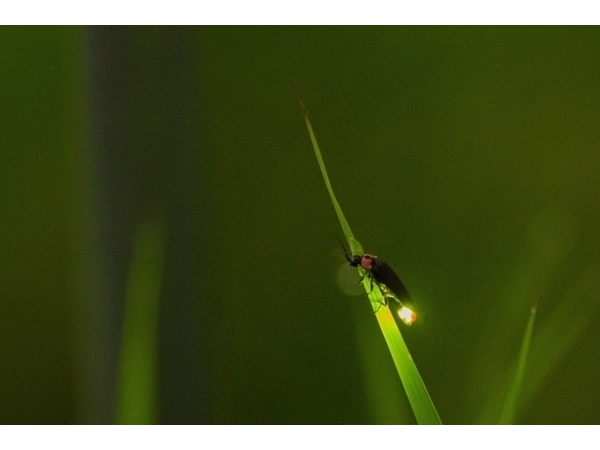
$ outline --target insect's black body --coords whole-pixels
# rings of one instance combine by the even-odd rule
[[[397,299],[401,301],[410,298],[407,290],[397,275],[389,265],[383,260],[372,255],[366,254],[362,255],[355,255],[351,258],[347,257],[346,258],[352,267],[361,267],[367,271],[367,272],[378,285],[383,285],[397,297]],[[382,292],[385,298],[386,292]]]
[[[383,259],[375,258],[371,271],[370,271],[375,281],[383,284],[393,292],[399,300],[408,299],[410,297],[405,287],[398,276],[388,264]]]

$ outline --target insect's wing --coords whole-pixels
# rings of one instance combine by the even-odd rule
[[[408,325],[411,325],[417,318],[413,305],[407,290],[397,275],[386,262],[377,258],[371,270],[371,273],[374,279],[379,283],[385,285],[385,289],[391,291],[397,298],[400,303],[400,309],[398,310],[398,314],[401,320]]]
[[[377,282],[385,284],[389,290],[390,290],[402,301],[406,299],[410,299],[410,295],[398,276],[386,262],[378,258],[377,258],[371,271],[373,277]]]

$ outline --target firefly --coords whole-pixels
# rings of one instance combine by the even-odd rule
[[[416,319],[418,315],[402,304],[402,300],[406,299],[410,300],[410,295],[398,276],[390,266],[382,259],[370,254],[355,255],[350,258],[346,253],[346,259],[349,263],[349,267],[360,267],[366,271],[365,275],[361,278],[360,283],[362,283],[366,275],[377,285],[381,292],[383,297],[382,306],[389,306],[388,299],[392,299],[399,304],[401,308],[398,312],[400,318],[408,325],[412,324]]]

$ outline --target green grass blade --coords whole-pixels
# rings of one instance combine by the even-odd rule
[[[526,364],[533,332],[537,309],[537,302],[531,309],[530,315],[519,353],[519,357],[516,370],[515,375],[509,387],[500,419],[500,424],[512,424],[516,414],[517,402],[523,383]]]
[[[382,333],[378,326],[372,322],[374,318],[365,312],[364,304],[357,304],[353,302],[351,306],[354,318],[355,345],[358,352],[359,363],[363,377],[363,382],[370,423],[380,425],[395,425],[411,423],[415,420],[403,387],[398,381],[398,373],[395,369],[387,346],[382,344]]]
[[[162,274],[165,236],[164,228],[156,222],[148,221],[138,226],[135,235],[130,269],[127,283],[118,385],[117,417],[117,424],[156,424],[157,346],[158,310]]]
[[[441,424],[441,421],[421,377],[401,335],[390,308],[381,307],[383,299],[381,292],[375,285],[372,289],[368,282],[364,284],[373,308],[387,344],[416,419],[419,424]],[[297,86],[296,91],[316,157],[330,197],[348,243],[352,254],[363,254],[362,246],[354,237],[348,223],[336,198],[327,174],[326,168],[304,104]],[[364,276],[364,270],[359,268],[359,272]]]
[[[307,128],[313,147],[320,169],[328,191],[333,205],[341,225],[345,236],[350,246],[351,254],[363,254],[362,248],[359,243],[355,240],[349,225],[337,200],[333,191],[326,169],[318,144],[308,117],[308,114],[299,91],[296,86],[297,97],[300,104]]]
[[[376,314],[377,319],[389,349],[409,401],[418,424],[423,425],[432,425],[441,424],[441,420],[429,395],[425,385],[421,377],[405,343],[390,308],[378,306],[378,310]],[[381,294],[375,287],[369,296],[372,303],[376,302],[380,306]]]
[[[532,337],[527,359],[527,376],[523,378],[517,399],[518,407],[529,401],[539,390],[543,388],[548,378],[572,349],[576,343],[592,324],[598,312],[597,294],[590,294],[586,291],[597,292],[589,283],[596,283],[599,278],[595,272],[589,272],[574,283],[565,296],[546,316],[543,322],[537,320],[535,333]],[[506,401],[506,396],[500,390],[490,389],[489,399],[482,403],[483,408],[475,419],[476,423],[485,424],[497,423],[499,416],[498,411],[502,411]],[[509,386],[511,381],[514,377],[514,372],[501,374],[502,380],[497,382],[498,385]]]

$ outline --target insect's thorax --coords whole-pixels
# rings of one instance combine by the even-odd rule
[[[367,254],[363,254],[360,260],[360,265],[363,269],[368,270],[372,270],[376,263],[376,261],[377,257],[372,255]]]

